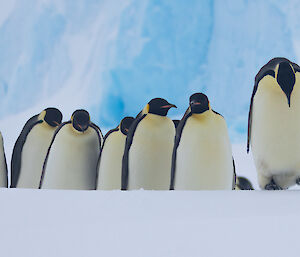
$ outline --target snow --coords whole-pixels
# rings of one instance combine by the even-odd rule
[[[43,257],[54,256],[76,256],[80,257],[99,256],[142,256],[146,257],[219,256],[299,256],[297,231],[300,227],[298,220],[300,215],[299,194],[295,191],[272,192],[260,191],[202,191],[196,192],[158,191],[132,191],[128,192],[114,191],[109,192],[101,191],[72,191],[4,189],[0,191],[1,212],[0,229],[1,246],[1,256]]]

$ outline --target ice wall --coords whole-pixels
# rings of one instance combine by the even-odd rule
[[[1,97],[0,120],[0,129],[14,126],[15,117],[24,117],[20,125],[28,118],[46,106],[58,106],[68,119],[75,108],[86,108],[91,112],[93,120],[105,128],[114,127],[124,115],[136,115],[147,101],[158,96],[167,98],[170,102],[174,103],[180,108],[170,111],[171,116],[181,116],[187,106],[189,95],[200,90],[207,93],[214,109],[224,115],[228,123],[232,139],[240,142],[245,141],[248,108],[254,77],[260,67],[273,57],[284,56],[298,62],[300,57],[300,22],[298,15],[300,8],[296,1],[239,1],[154,1],[127,0],[123,1],[18,1],[8,1],[0,0],[0,91]]]

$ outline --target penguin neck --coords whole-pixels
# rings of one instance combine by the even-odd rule
[[[192,113],[192,116],[200,120],[206,120],[210,118],[212,114],[212,111],[210,107],[209,110],[206,111],[202,113]]]
[[[91,129],[90,125],[86,130],[82,132],[83,131],[79,131],[74,128],[72,124],[68,124],[70,125],[70,128],[72,132],[72,134],[77,136],[80,135],[89,134]]]
[[[147,118],[155,123],[159,123],[158,124],[161,122],[166,121],[164,120],[168,120],[170,119],[166,116],[163,116],[150,113],[148,113],[147,116]]]

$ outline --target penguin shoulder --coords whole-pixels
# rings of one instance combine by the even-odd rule
[[[269,75],[268,76],[264,76],[258,83],[257,90],[254,97],[258,95],[263,94],[270,92],[282,95],[283,94],[284,94],[277,82],[275,78]],[[279,86],[274,86],[274,85],[278,85]]]
[[[212,111],[213,116],[216,121],[224,126],[224,125],[227,126],[226,123],[226,122],[223,116],[219,113],[213,110]]]
[[[100,128],[97,124],[93,123],[91,123],[91,126],[96,130],[98,130],[99,134],[99,135],[101,138],[101,140],[104,141],[104,137],[102,132]],[[102,143],[104,142],[100,142]]]
[[[110,140],[116,137],[121,136],[120,134],[124,135],[123,134],[123,132],[122,134],[117,126],[116,128],[109,130],[106,134],[104,138],[103,144],[102,148],[104,148],[105,144],[110,141],[112,141]],[[125,135],[124,136],[125,138]]]
[[[175,129],[174,124],[172,120],[166,116],[162,116],[154,114],[148,113],[149,114],[145,114],[144,118],[140,120],[136,127],[136,132],[134,132],[139,134],[149,133],[150,130],[152,134],[157,132],[160,133],[164,133],[165,130],[167,134],[170,131],[175,133]]]
[[[229,140],[228,130],[226,121],[224,117],[220,114],[217,112],[212,110],[213,118],[214,121],[212,129],[215,133],[221,133],[218,135],[222,135]]]

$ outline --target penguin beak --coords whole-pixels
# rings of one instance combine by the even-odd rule
[[[52,122],[57,125],[58,127],[59,125],[59,123],[55,121]]]
[[[192,105],[201,105],[201,103],[199,102],[192,102]]]
[[[162,109],[168,109],[173,108],[171,107],[177,108],[177,106],[173,104],[168,104],[170,105],[166,105],[159,107]]]

